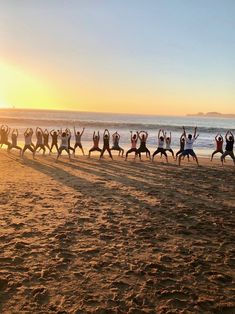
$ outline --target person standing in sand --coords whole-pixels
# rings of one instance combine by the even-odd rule
[[[171,138],[171,133],[170,131],[170,135],[168,138],[166,135],[167,133],[165,132],[165,137],[164,135],[165,139],[166,146],[165,148],[165,152],[168,151],[171,153],[173,158],[174,158],[174,152],[171,147],[171,143],[172,137]]]
[[[104,133],[103,134],[103,148],[101,152],[100,158],[104,157],[103,156],[105,151],[107,150],[111,159],[113,159],[112,154],[110,148],[110,134],[108,130],[109,129],[105,129]]]
[[[9,148],[8,147],[8,151],[9,151],[14,148],[15,149],[21,150],[20,151],[20,156],[22,152],[22,148],[21,147],[17,145],[17,140],[18,136],[19,132],[18,134],[18,129],[13,129],[12,131],[11,138],[12,142]]]
[[[12,144],[8,141],[8,137],[10,133],[10,128],[6,125],[2,125],[0,131],[1,129],[1,148],[4,145],[8,146],[7,147],[8,150],[9,148],[11,145]]]
[[[140,146],[137,150],[136,153],[136,155],[139,155],[139,159],[141,160],[141,153],[144,152],[145,152],[147,157],[149,157],[150,160],[150,152],[148,148],[146,146],[147,139],[148,137],[148,133],[145,131],[139,131],[141,132],[137,132],[138,139],[140,139]]]
[[[199,134],[197,134],[197,128],[196,126],[194,130],[194,134],[192,137],[192,134],[188,134],[188,136],[187,138],[186,132],[184,126],[183,129],[183,135],[185,139],[185,147],[182,153],[180,154],[179,159],[179,166],[180,166],[182,158],[188,155],[191,155],[196,161],[198,166],[199,166],[198,159],[193,149],[193,145],[196,139],[198,138]]]
[[[71,139],[72,135],[70,129],[68,128],[67,127],[65,131],[68,136],[68,149],[73,151],[74,155],[75,154],[75,150],[74,149],[71,145]]]
[[[168,158],[164,148],[164,144],[166,137],[166,132],[165,134],[164,130],[160,129],[158,133],[158,145],[157,150],[153,153],[152,157],[152,161],[154,161],[154,157],[159,153],[160,153],[165,156],[167,162],[168,162]]]
[[[50,131],[51,139],[52,137],[52,142],[50,150],[52,152],[53,147],[55,146],[58,154],[59,149],[58,144],[58,140],[59,130],[58,132],[53,129],[53,130]]]
[[[45,147],[43,141],[43,132],[41,128],[37,127],[36,130],[36,136],[37,140],[35,148],[35,154],[38,148],[39,148],[43,150],[43,155],[45,155]]]
[[[35,158],[35,147],[33,143],[32,144],[32,139],[33,133],[34,133],[32,128],[27,128],[25,132],[24,133],[25,143],[24,147],[22,151],[22,157],[23,157],[26,150],[30,150],[33,154],[33,158]]]
[[[83,156],[85,155],[84,152],[81,142],[81,138],[84,132],[85,128],[83,128],[81,132],[77,131],[77,133],[74,125],[74,134],[75,138],[74,153],[74,158],[75,156],[75,151],[78,146],[81,149]]]
[[[227,131],[226,135],[225,136],[226,144],[225,151],[222,155],[221,158],[222,166],[226,156],[229,155],[233,160],[235,166],[235,158],[233,150],[234,142],[234,137],[231,131]]]
[[[46,128],[42,134],[43,136],[43,141],[44,149],[47,148],[48,148],[50,154],[51,150],[51,149],[49,145],[49,133],[47,129]]]
[[[99,142],[100,138],[99,131],[97,132],[97,136],[94,130],[93,137],[93,147],[89,150],[89,154],[88,157],[90,157],[91,153],[92,152],[96,151],[101,152],[103,151],[99,148]]]
[[[220,153],[223,155],[223,138],[221,134],[217,134],[215,137],[216,147],[215,151],[212,153],[211,157],[211,161],[212,161],[215,154]]]
[[[65,132],[60,131],[62,132],[59,135],[60,141],[61,139],[61,144],[59,148],[58,154],[56,160],[58,160],[58,159],[64,150],[66,151],[69,157],[69,160],[71,160],[70,152],[69,147],[69,138],[71,138],[71,134],[69,130],[67,128]]]
[[[133,151],[135,154],[135,159],[136,157],[137,147],[138,137],[136,132],[133,136],[133,132],[131,131],[130,130],[131,136],[130,138],[131,142],[131,148],[126,152],[126,156],[125,160],[127,160],[128,154],[132,153]]]
[[[124,151],[124,149],[119,146],[120,135],[117,131],[112,135],[113,141],[113,145],[111,149],[112,150],[120,151],[119,152],[119,157],[121,152],[122,153],[122,157],[123,157]]]

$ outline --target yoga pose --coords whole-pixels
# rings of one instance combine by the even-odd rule
[[[164,148],[164,144],[166,137],[166,132],[165,134],[164,130],[160,129],[158,133],[158,145],[157,150],[153,153],[152,157],[152,161],[154,160],[154,156],[158,154],[159,153],[160,153],[165,156],[167,162],[168,162],[168,158]]]
[[[10,131],[11,129],[6,125],[2,125],[0,131],[1,129],[1,143],[0,141],[1,147],[4,145],[6,145],[8,149],[10,149],[8,148],[12,145],[11,144],[8,140],[8,137],[10,133]]]
[[[190,155],[196,159],[197,165],[199,165],[197,156],[196,155],[193,149],[193,145],[195,140],[196,140],[199,135],[198,133],[197,135],[197,128],[196,126],[194,130],[194,134],[192,137],[192,134],[188,134],[188,138],[184,127],[183,128],[183,135],[185,139],[185,147],[182,153],[180,154],[179,159],[179,164],[180,166],[182,157],[189,155]]]
[[[171,142],[172,136],[171,138],[171,133],[170,131],[170,135],[168,138],[166,135],[166,131],[165,133],[165,137],[164,135],[165,139],[166,146],[165,148],[165,152],[168,151],[171,153],[173,158],[174,158],[174,153],[171,147]]]
[[[66,151],[69,157],[69,160],[71,160],[69,146],[69,138],[71,138],[71,134],[70,130],[66,129],[65,132],[63,132],[61,131],[58,136],[59,136],[60,140],[61,140],[61,144],[59,148],[57,158],[56,160],[58,160],[58,159],[64,150]]]
[[[221,134],[217,134],[215,137],[216,147],[215,151],[212,153],[211,157],[211,161],[212,161],[215,154],[220,153],[223,155],[223,138]]]
[[[92,152],[96,151],[100,152],[102,151],[99,147],[99,142],[100,138],[99,131],[97,132],[97,136],[94,130],[93,137],[93,146],[89,151],[89,158],[91,153]]]
[[[83,156],[85,155],[84,152],[81,142],[81,138],[84,132],[85,128],[84,127],[81,133],[78,130],[76,133],[75,125],[74,128],[75,141],[74,150],[74,157],[75,155],[75,151],[78,146],[81,150],[83,154]]]
[[[109,143],[110,141],[110,134],[108,130],[106,128],[103,134],[103,148],[101,152],[100,158],[102,158],[105,151],[107,150],[111,159],[113,159],[111,152]]]
[[[225,152],[222,154],[221,159],[222,165],[224,161],[226,156],[228,155],[233,159],[234,165],[235,163],[235,158],[233,150],[234,142],[234,137],[231,131],[227,131],[226,135],[225,136],[226,143]]]
[[[20,154],[21,156],[22,149],[21,147],[17,145],[17,140],[18,136],[19,132],[18,134],[18,129],[13,129],[11,134],[11,138],[12,142],[8,149],[9,151],[14,148],[20,150]]]
[[[137,156],[138,154],[141,161],[141,153],[144,152],[146,153],[146,156],[150,158],[150,152],[146,146],[146,142],[148,137],[148,133],[145,131],[139,131],[141,132],[137,132],[137,135],[140,140],[140,147],[137,149],[136,154]]]
[[[52,129],[50,133],[52,140],[52,142],[50,150],[52,152],[53,147],[55,146],[58,154],[59,149],[58,144],[58,140],[59,130],[58,132],[53,129],[53,131]]]
[[[136,132],[133,136],[133,132],[131,131],[130,130],[131,136],[130,138],[131,142],[131,148],[126,152],[126,156],[125,160],[127,160],[128,154],[133,153],[131,152],[135,152],[135,156],[136,158],[137,147],[138,137]]]
[[[46,146],[46,148],[48,148],[50,154],[51,150],[51,149],[49,145],[49,133],[47,129],[45,129],[43,133],[42,131],[43,139],[44,150]]]
[[[70,129],[66,128],[66,130],[65,131],[68,136],[68,149],[73,151],[74,155],[75,154],[75,150],[74,149],[71,145],[71,139],[72,135]]]
[[[28,149],[29,150],[33,153],[33,159],[35,156],[35,147],[32,142],[32,138],[33,134],[34,133],[32,128],[27,128],[25,132],[24,133],[25,143],[22,153],[22,157],[24,156],[24,152]]]
[[[37,140],[35,148],[35,154],[38,148],[39,148],[43,150],[43,155],[45,155],[45,147],[43,141],[43,132],[41,128],[37,127],[36,130],[36,136]]]
[[[123,157],[124,151],[124,149],[119,146],[120,134],[116,131],[112,136],[113,141],[113,145],[111,149],[112,150],[120,151],[119,152],[119,157],[121,152],[122,153],[122,157]]]

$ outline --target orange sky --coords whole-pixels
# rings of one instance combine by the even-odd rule
[[[106,112],[181,115],[192,113],[214,111],[225,113],[235,113],[235,97],[234,88],[235,80],[234,61],[235,45],[233,40],[235,24],[232,13],[235,8],[233,3],[217,3],[217,6],[205,5],[195,2],[172,3],[170,7],[163,1],[150,1],[149,5],[139,2],[133,7],[129,2],[125,4],[106,2],[98,3],[94,1],[81,3],[73,0],[70,6],[54,0],[48,1],[43,0],[38,2],[25,1],[21,4],[17,2],[6,2],[0,5],[0,36],[1,40],[0,79],[0,107],[56,109]]]

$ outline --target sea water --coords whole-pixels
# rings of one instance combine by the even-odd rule
[[[196,152],[200,155],[210,155],[214,148],[215,144],[214,138],[218,132],[224,136],[228,129],[235,133],[235,118],[228,118],[193,116],[169,116],[147,115],[87,112],[71,111],[41,110],[13,109],[0,109],[0,124],[6,124],[11,128],[18,128],[19,132],[19,142],[23,144],[23,134],[26,128],[31,127],[34,129],[38,126],[43,129],[47,128],[49,131],[53,129],[58,130],[68,128],[72,129],[74,125],[78,131],[85,127],[85,131],[82,138],[82,142],[86,152],[92,147],[92,136],[94,131],[100,131],[101,136],[106,128],[112,133],[118,131],[121,136],[120,144],[125,150],[130,148],[130,131],[139,131],[143,130],[149,133],[147,145],[152,153],[157,148],[157,135],[159,129],[164,129],[167,133],[171,132],[172,136],[172,148],[177,151],[179,147],[179,139],[182,133],[182,126],[185,126],[187,133],[193,133],[196,125],[198,129],[199,136],[194,146]],[[33,140],[36,141],[35,134]],[[101,140],[100,146],[103,145]]]

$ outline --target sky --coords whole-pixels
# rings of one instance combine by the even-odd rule
[[[216,111],[224,113],[235,113],[235,0],[229,0],[103,0],[0,0],[0,107],[76,110],[87,111],[151,114],[182,115],[189,113]]]

